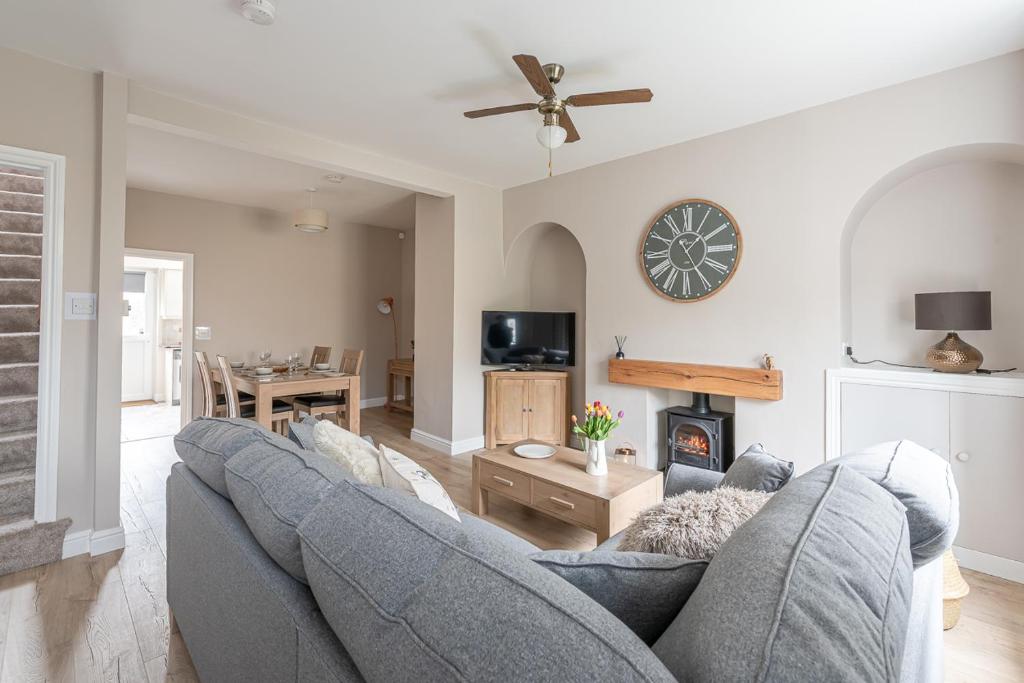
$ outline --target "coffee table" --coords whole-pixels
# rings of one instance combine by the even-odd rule
[[[663,476],[661,472],[633,465],[609,461],[607,475],[598,478],[585,473],[585,455],[582,451],[556,446],[556,454],[546,459],[527,459],[513,454],[513,448],[524,443],[542,443],[535,441],[522,442],[476,453],[473,457],[473,512],[479,516],[488,514],[489,495],[494,493],[571,524],[596,532],[598,545],[628,526],[637,512],[663,501]]]

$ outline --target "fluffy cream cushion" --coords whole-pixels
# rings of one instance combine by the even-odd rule
[[[733,531],[757,512],[772,494],[761,491],[751,491],[730,487],[721,487],[708,491],[692,491],[668,498],[660,504],[641,512],[624,532],[624,536],[617,550],[659,553],[697,560],[710,560]]]
[[[359,482],[383,487],[383,481],[378,460],[379,454],[376,449],[359,436],[350,432],[327,420],[320,420],[314,430],[314,441],[317,451],[336,462],[348,473]]]

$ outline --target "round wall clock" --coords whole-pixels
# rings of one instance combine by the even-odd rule
[[[642,270],[649,285],[661,296],[677,302],[692,302],[702,300],[716,293],[727,284],[738,267],[742,250],[742,239],[739,227],[726,209],[711,201],[700,199],[688,199],[668,207],[651,222],[641,240],[639,256]]]

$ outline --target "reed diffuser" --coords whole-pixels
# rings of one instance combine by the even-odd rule
[[[614,338],[618,349],[615,355],[615,359],[624,359],[625,355],[623,351],[624,344],[625,344],[628,338],[627,336],[615,336]]]

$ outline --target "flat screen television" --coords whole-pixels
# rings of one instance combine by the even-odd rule
[[[485,365],[552,366],[566,367],[575,365],[575,312],[482,311],[481,363]]]

